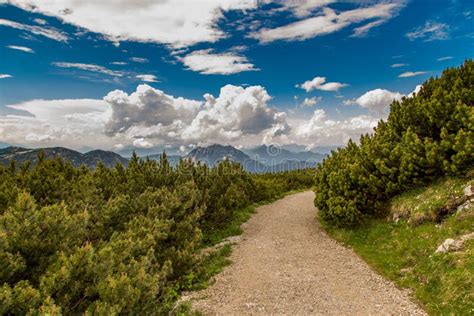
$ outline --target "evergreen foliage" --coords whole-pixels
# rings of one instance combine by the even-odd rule
[[[94,171],[84,167],[77,168],[59,158],[48,161],[41,153],[34,167],[27,163],[18,167],[14,162],[9,168],[0,168],[0,310],[0,314],[163,314],[169,312],[180,290],[191,287],[194,275],[198,274],[204,258],[200,255],[204,237],[211,231],[232,221],[235,212],[256,202],[277,197],[289,190],[307,188],[313,183],[312,172],[301,171],[262,175],[251,175],[232,162],[224,161],[214,168],[183,161],[174,169],[168,163],[165,153],[159,162],[152,160],[141,160],[134,154],[127,168],[119,164],[110,170],[100,163]]]
[[[350,140],[347,147],[332,152],[317,169],[315,190],[316,194],[315,205],[319,208],[321,218],[329,223],[340,226],[357,224],[366,218],[374,215],[389,198],[412,187],[431,181],[444,175],[456,175],[474,164],[474,61],[468,60],[461,67],[445,70],[440,78],[432,78],[425,82],[421,89],[415,96],[402,98],[401,102],[395,101],[391,104],[390,113],[386,121],[380,121],[372,135],[362,135],[359,145]]]

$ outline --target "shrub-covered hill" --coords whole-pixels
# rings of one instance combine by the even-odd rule
[[[13,163],[7,168],[0,167],[0,315],[24,315],[95,314],[159,315],[168,314],[181,290],[190,290],[208,274],[205,264],[208,260],[201,252],[204,242],[212,240],[241,214],[240,210],[254,203],[277,197],[290,190],[310,187],[314,172],[298,171],[275,174],[252,175],[244,171],[241,166],[224,160],[214,168],[182,161],[173,169],[163,154],[160,160],[140,160],[134,155],[126,168],[121,163],[110,169],[100,164],[93,170],[86,167],[74,167],[72,163],[58,158],[48,160],[40,154],[34,165],[26,164],[19,166]]]
[[[444,175],[456,175],[474,164],[474,61],[468,60],[460,67],[445,70],[440,78],[432,78],[425,82],[420,91],[413,97],[406,97],[399,102],[395,101],[391,104],[390,113],[386,121],[380,121],[372,134],[362,136],[359,144],[350,141],[345,148],[334,151],[317,169],[316,182],[316,195],[315,204],[319,209],[321,218],[329,223],[340,226],[357,224],[367,217],[373,216],[389,198],[414,186],[429,182]]]

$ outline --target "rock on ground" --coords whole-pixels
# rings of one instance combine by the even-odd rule
[[[462,249],[463,247],[464,242],[468,241],[469,240],[474,239],[474,232],[472,232],[464,235],[459,238],[461,239],[454,240],[456,239],[449,238],[444,241],[441,245],[440,244],[435,252],[436,253],[443,253],[453,251],[458,251]]]
[[[312,315],[316,314],[345,315],[425,315],[424,311],[411,301],[407,292],[399,289],[376,273],[352,251],[339,244],[325,234],[315,219],[316,211],[313,203],[314,193],[306,192],[292,195],[268,205],[259,207],[256,214],[243,226],[244,232],[240,242],[234,246],[230,259],[233,263],[216,276],[215,283],[205,290],[189,294],[187,300],[192,300],[193,308],[209,315]]]

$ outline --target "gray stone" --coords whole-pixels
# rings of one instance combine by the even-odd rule
[[[437,248],[436,253],[443,253],[447,252],[460,250],[462,247],[463,242],[459,240],[455,240],[450,238],[448,238]]]
[[[468,197],[474,197],[474,193],[472,185],[469,185],[464,188],[464,195]]]
[[[457,212],[461,212],[470,208],[474,205],[473,201],[469,200],[465,202],[457,207]]]

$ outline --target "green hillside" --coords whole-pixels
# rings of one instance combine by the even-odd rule
[[[316,196],[315,203],[319,210],[322,219],[333,225],[341,226],[354,225],[383,211],[383,205],[390,198],[415,186],[427,183],[445,175],[459,175],[474,163],[474,61],[468,60],[461,67],[445,70],[440,78],[432,78],[425,82],[419,92],[414,97],[406,97],[400,102],[394,101],[391,105],[390,113],[387,120],[379,122],[373,134],[361,136],[360,145],[350,141],[346,147],[333,152],[317,169],[316,182]]]
[[[326,229],[332,237],[351,247],[378,272],[394,281],[399,285],[410,289],[413,295],[431,315],[471,315],[474,311],[474,198],[465,196],[464,190],[470,185],[474,187],[474,172],[472,171],[461,177],[441,179],[430,185],[411,190],[393,198],[386,207],[387,215],[383,218],[369,220],[356,227],[340,228],[326,225]],[[455,240],[446,251],[436,251],[448,239]]]

